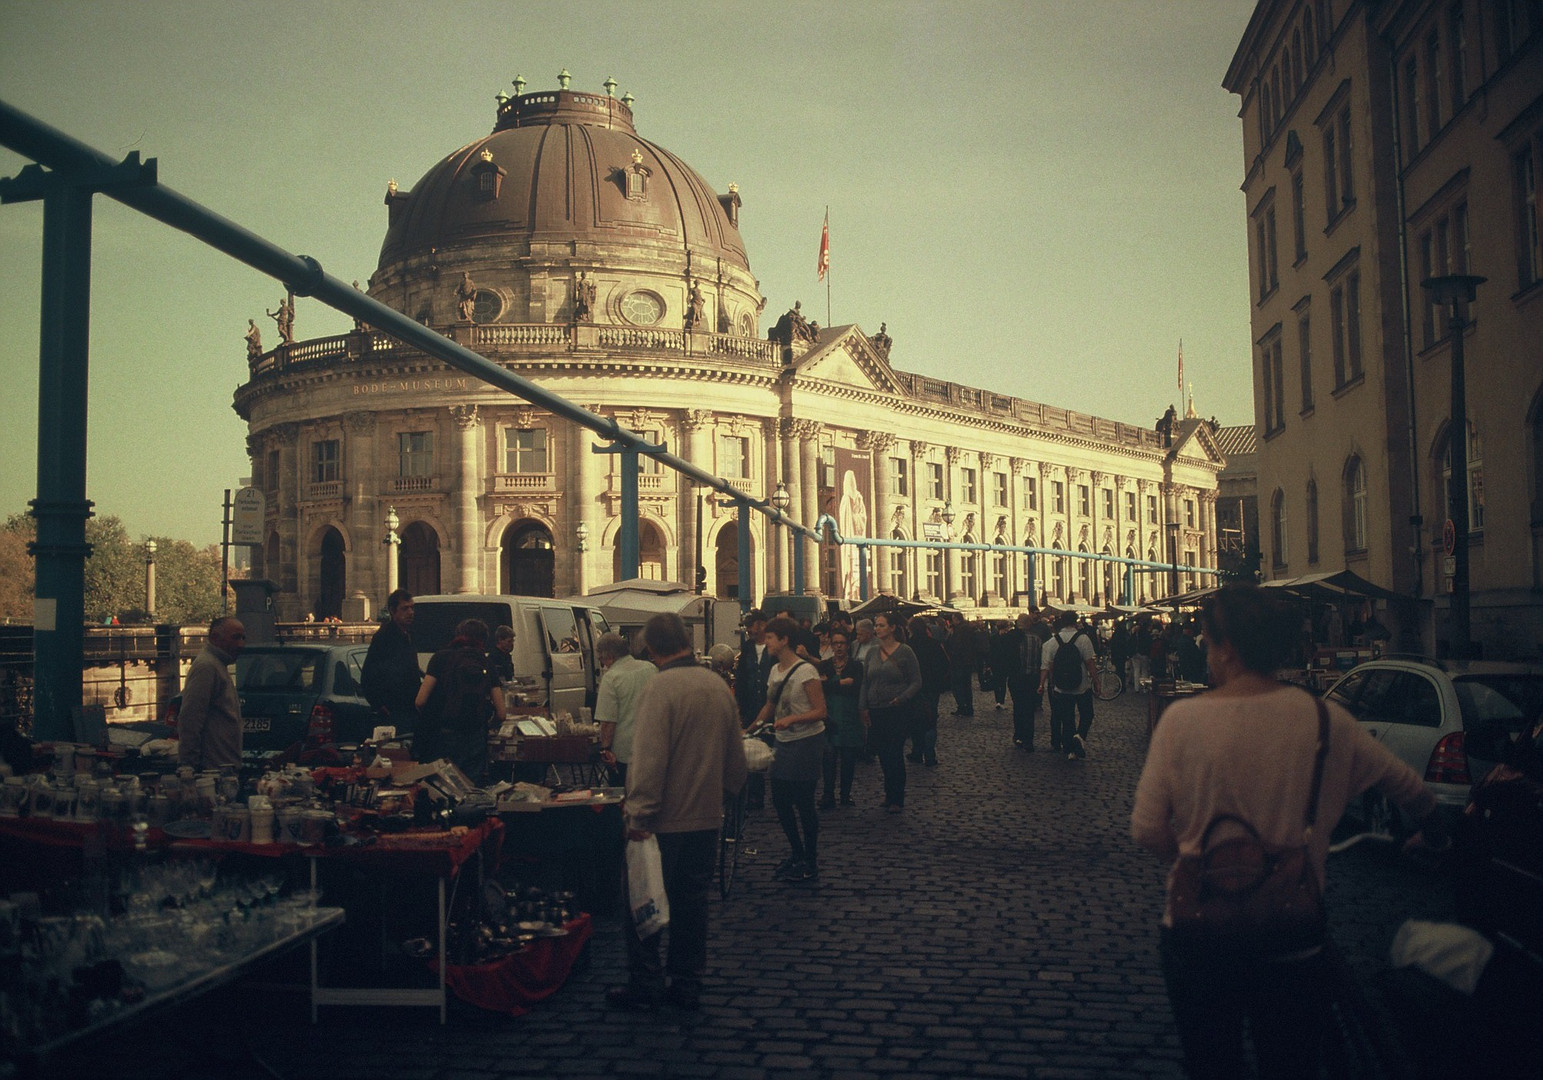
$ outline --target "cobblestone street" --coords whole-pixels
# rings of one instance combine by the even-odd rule
[[[771,879],[786,846],[769,808],[751,819],[739,879],[728,902],[714,901],[709,974],[702,1013],[617,1014],[604,1007],[603,990],[624,978],[623,945],[615,916],[598,919],[589,958],[560,993],[523,1018],[495,1017],[458,1005],[442,1030],[429,1009],[324,1010],[320,1026],[310,1027],[301,997],[233,988],[202,1007],[241,1016],[254,1049],[284,1076],[472,1080],[508,1075],[575,1077],[645,1076],[753,1080],[789,1077],[873,1078],[897,1076],[1074,1078],[1179,1076],[1178,1049],[1156,960],[1156,923],[1162,904],[1164,868],[1128,840],[1128,814],[1145,747],[1145,697],[1131,694],[1098,707],[1086,762],[1051,754],[1043,719],[1033,755],[1012,747],[1010,713],[980,693],[974,720],[943,716],[937,768],[911,767],[906,812],[884,815],[878,767],[860,765],[853,808],[822,812],[820,881],[788,886]],[[1381,969],[1394,928],[1407,916],[1440,917],[1450,904],[1444,880],[1364,843],[1331,862],[1330,904],[1337,938],[1362,978]],[[172,1075],[151,1065],[169,1051],[142,1029],[117,1045],[124,1075]],[[99,1077],[102,1058],[85,1051],[59,1063]],[[223,1075],[240,1075],[251,1063],[222,1063]],[[176,1015],[168,1023],[185,1031],[195,1021]],[[197,1075],[204,1064],[189,1063],[182,1075]]]

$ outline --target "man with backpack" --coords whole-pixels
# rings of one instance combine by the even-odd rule
[[[450,646],[433,655],[417,696],[418,722],[414,737],[414,757],[421,762],[447,757],[475,784],[482,784],[487,766],[487,739],[490,717],[502,722],[506,714],[502,691],[487,660],[488,626],[475,617],[460,622]]]
[[[1087,632],[1077,626],[1076,612],[1066,611],[1057,618],[1057,630],[1042,649],[1040,692],[1050,689],[1050,722],[1052,751],[1066,751],[1068,761],[1086,758],[1086,740],[1093,716],[1093,679],[1096,674],[1095,650]],[[1080,722],[1073,727],[1074,710]]]

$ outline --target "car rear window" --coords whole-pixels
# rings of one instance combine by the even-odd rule
[[[237,659],[235,682],[239,692],[315,691],[323,653],[315,651],[285,651],[266,653],[245,653]]]
[[[1512,734],[1528,728],[1543,714],[1543,677],[1528,675],[1477,674],[1455,678],[1454,683],[1465,728],[1487,721],[1502,723]]]

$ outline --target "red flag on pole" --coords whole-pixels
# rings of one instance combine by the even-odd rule
[[[1182,340],[1180,338],[1178,354],[1178,388],[1182,396],[1184,385],[1183,362]]]
[[[822,235],[820,243],[817,267],[817,280],[824,280],[829,268],[829,238],[828,215],[827,211],[822,229]]]

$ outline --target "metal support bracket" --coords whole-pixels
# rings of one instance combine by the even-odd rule
[[[8,204],[35,201],[63,188],[85,189],[94,192],[108,192],[127,188],[155,186],[158,182],[158,163],[155,157],[142,162],[138,151],[133,151],[118,164],[97,169],[85,169],[77,171],[47,170],[35,163],[26,166],[14,177],[0,178],[0,204]]]

